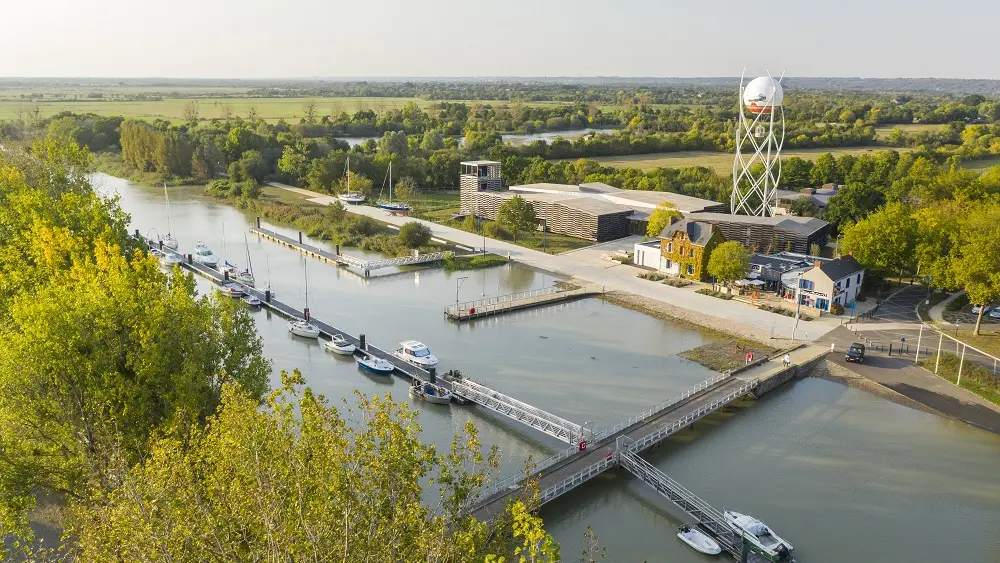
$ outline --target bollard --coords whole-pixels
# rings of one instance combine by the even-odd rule
[[[223,277],[224,281],[229,281],[229,271],[227,270],[223,270]]]
[[[141,240],[140,236],[139,229],[135,229],[135,237],[137,240]]]
[[[364,277],[366,277],[366,278],[370,276],[370,271],[366,269],[364,272]]]
[[[302,232],[300,230],[298,233],[298,240],[299,244],[302,244],[303,242]]]
[[[159,242],[159,249],[162,250],[163,248],[163,242],[161,239]]]
[[[890,342],[888,350],[888,355],[891,356],[892,354],[892,343]]]
[[[359,349],[364,350],[366,350],[366,335],[363,333],[359,335]]]
[[[265,302],[270,303],[271,301],[271,293],[270,289],[264,290],[264,294]]]
[[[429,382],[433,384],[436,383],[436,367],[432,367],[434,366],[428,368],[429,378]]]
[[[338,243],[335,247],[336,255],[339,256],[340,256],[340,246]]]
[[[261,227],[261,220],[260,216],[257,216],[256,219],[256,225],[259,230]]]
[[[187,254],[187,262],[190,266],[191,263],[192,265],[193,259],[191,254]]]

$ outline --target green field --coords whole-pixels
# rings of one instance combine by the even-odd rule
[[[661,167],[666,168],[681,168],[699,166],[712,168],[721,173],[731,172],[733,165],[734,155],[730,153],[723,153],[704,151],[680,151],[682,152],[660,153],[606,157],[597,157],[593,159],[605,165],[617,167],[637,168],[643,170],[650,170]],[[797,157],[809,160],[814,160],[820,155],[828,152],[838,157],[845,154],[870,154],[884,149],[880,147],[805,149],[782,151],[782,158]],[[904,152],[911,149],[894,149]]]
[[[938,124],[926,124],[920,123],[918,124],[904,124],[884,125],[876,127],[876,132],[879,138],[886,138],[895,130],[900,130],[904,133],[910,134],[919,132],[938,131],[944,128],[946,125]]]
[[[996,166],[1000,166],[1000,156],[988,156],[975,159],[962,161],[962,168],[976,172],[982,172],[988,169]]]

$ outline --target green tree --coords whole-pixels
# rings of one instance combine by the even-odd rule
[[[824,216],[825,219],[839,229],[851,223],[856,223],[886,202],[884,195],[869,184],[863,183],[852,183],[844,186],[829,200]]]
[[[1000,219],[1000,202],[993,201],[969,206],[957,230],[957,243],[952,246],[950,261],[953,279],[965,289],[971,303],[989,305],[1000,298]],[[974,334],[979,335],[984,308],[980,308],[975,328]]]
[[[520,232],[531,230],[535,228],[537,224],[537,219],[535,210],[531,203],[518,195],[502,203],[498,210],[497,218],[497,222],[513,234],[515,243]]]
[[[443,137],[440,131],[433,130],[429,130],[424,133],[421,143],[420,148],[427,151],[444,149],[444,144]]]
[[[728,241],[720,244],[713,249],[710,255],[707,270],[709,274],[729,287],[733,282],[746,276],[750,266],[751,253],[744,245],[737,241]]]
[[[412,177],[406,176],[407,177],[400,178],[394,187],[394,194],[399,200],[408,201],[417,195],[418,189],[416,181]]]
[[[334,553],[342,561],[436,561],[447,563],[471,561],[502,562],[510,552],[535,562],[558,561],[558,547],[533,513],[536,495],[514,502],[488,526],[461,512],[498,466],[497,450],[483,453],[475,427],[469,422],[444,453],[422,442],[415,412],[388,396],[367,398],[358,394],[355,404],[337,410],[303,385],[300,373],[282,374],[283,388],[269,396],[265,407],[235,386],[225,386],[219,412],[185,441],[166,439],[156,441],[148,458],[128,472],[102,502],[91,505],[76,528],[82,561],[199,561],[246,560],[284,561],[319,558]],[[438,508],[425,505],[425,482],[435,483]]]
[[[387,131],[378,141],[378,151],[383,154],[388,155],[396,155],[403,156],[407,154],[408,150],[407,134],[403,131]]]
[[[886,276],[897,274],[913,265],[917,231],[917,226],[908,207],[901,203],[896,202],[888,205],[847,228],[844,233],[843,246],[844,251],[852,255],[863,265],[874,273]]]
[[[199,105],[197,100],[191,100],[184,105],[182,112],[184,119],[189,125],[193,127],[197,125],[199,118]]]
[[[650,215],[647,224],[646,235],[650,238],[657,238],[663,230],[675,220],[683,218],[683,215],[671,202],[665,201],[659,204]]]
[[[816,159],[810,172],[810,177],[811,181],[814,186],[820,186],[827,183],[838,183],[842,180],[838,172],[837,162],[834,156],[830,153],[824,153]]]
[[[425,246],[430,243],[432,235],[431,229],[427,226],[421,223],[414,221],[410,221],[401,226],[397,235],[400,242],[408,248],[417,248]]]
[[[793,215],[807,217],[817,217],[821,215],[821,210],[811,198],[807,197],[804,197],[793,200],[790,210]]]
[[[811,186],[811,174],[813,167],[813,162],[797,157],[791,157],[783,160],[781,164],[781,181],[787,188],[798,189]]]

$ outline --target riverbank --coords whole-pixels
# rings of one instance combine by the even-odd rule
[[[161,186],[165,184],[169,186],[178,186],[201,185],[204,183],[192,177],[165,176],[156,172],[145,172],[137,170],[124,162],[120,152],[92,152],[94,171],[129,180],[143,186]]]

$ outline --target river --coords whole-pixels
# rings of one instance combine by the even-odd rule
[[[561,137],[568,140],[575,140],[591,133],[608,133],[614,131],[614,129],[608,128],[588,128],[584,129],[578,129],[558,131],[548,131],[536,133],[524,134],[518,134],[514,133],[501,135],[503,141],[515,145],[528,144],[537,140],[543,140],[549,143],[556,138]],[[339,137],[338,140],[345,141],[352,147],[359,145],[367,141],[371,137]],[[465,142],[464,136],[455,136],[459,147],[463,147]]]
[[[1000,551],[1000,438],[821,378],[807,379],[784,386],[748,408],[715,416],[644,456],[649,461],[719,508],[734,508],[757,515],[795,545],[798,561],[995,561]],[[483,270],[449,273],[437,268],[390,272],[367,279],[250,235],[243,242],[253,218],[190,187],[171,188],[172,227],[184,251],[200,239],[242,266],[248,251],[260,283],[270,280],[280,299],[302,308],[307,271],[310,308],[315,316],[385,348],[405,339],[421,339],[441,358],[440,371],[457,368],[470,377],[576,422],[593,421],[598,429],[637,412],[713,375],[709,370],[676,355],[713,338],[697,330],[590,299],[457,326],[442,317],[445,304],[460,300],[551,285],[559,277],[516,264]],[[707,559],[680,544],[673,532],[684,516],[642,483],[621,472],[608,474],[546,506],[541,513],[567,561],[576,560],[587,524],[592,524],[613,561],[697,562]],[[389,392],[398,400],[406,400],[406,384],[399,379],[382,380],[360,374],[350,360],[325,353],[319,345],[289,336],[283,319],[263,311],[254,313],[267,355],[277,370],[300,368],[311,386],[335,402],[357,390],[367,394]],[[564,447],[556,440],[473,407],[425,405],[419,415],[425,439],[444,447],[470,418],[478,426],[484,446],[498,445],[503,454],[502,474],[520,472],[528,456],[541,459]],[[95,182],[103,193],[117,193],[139,232],[167,227],[162,189],[140,187],[106,175],[96,175]],[[292,229],[267,225],[294,236]]]

